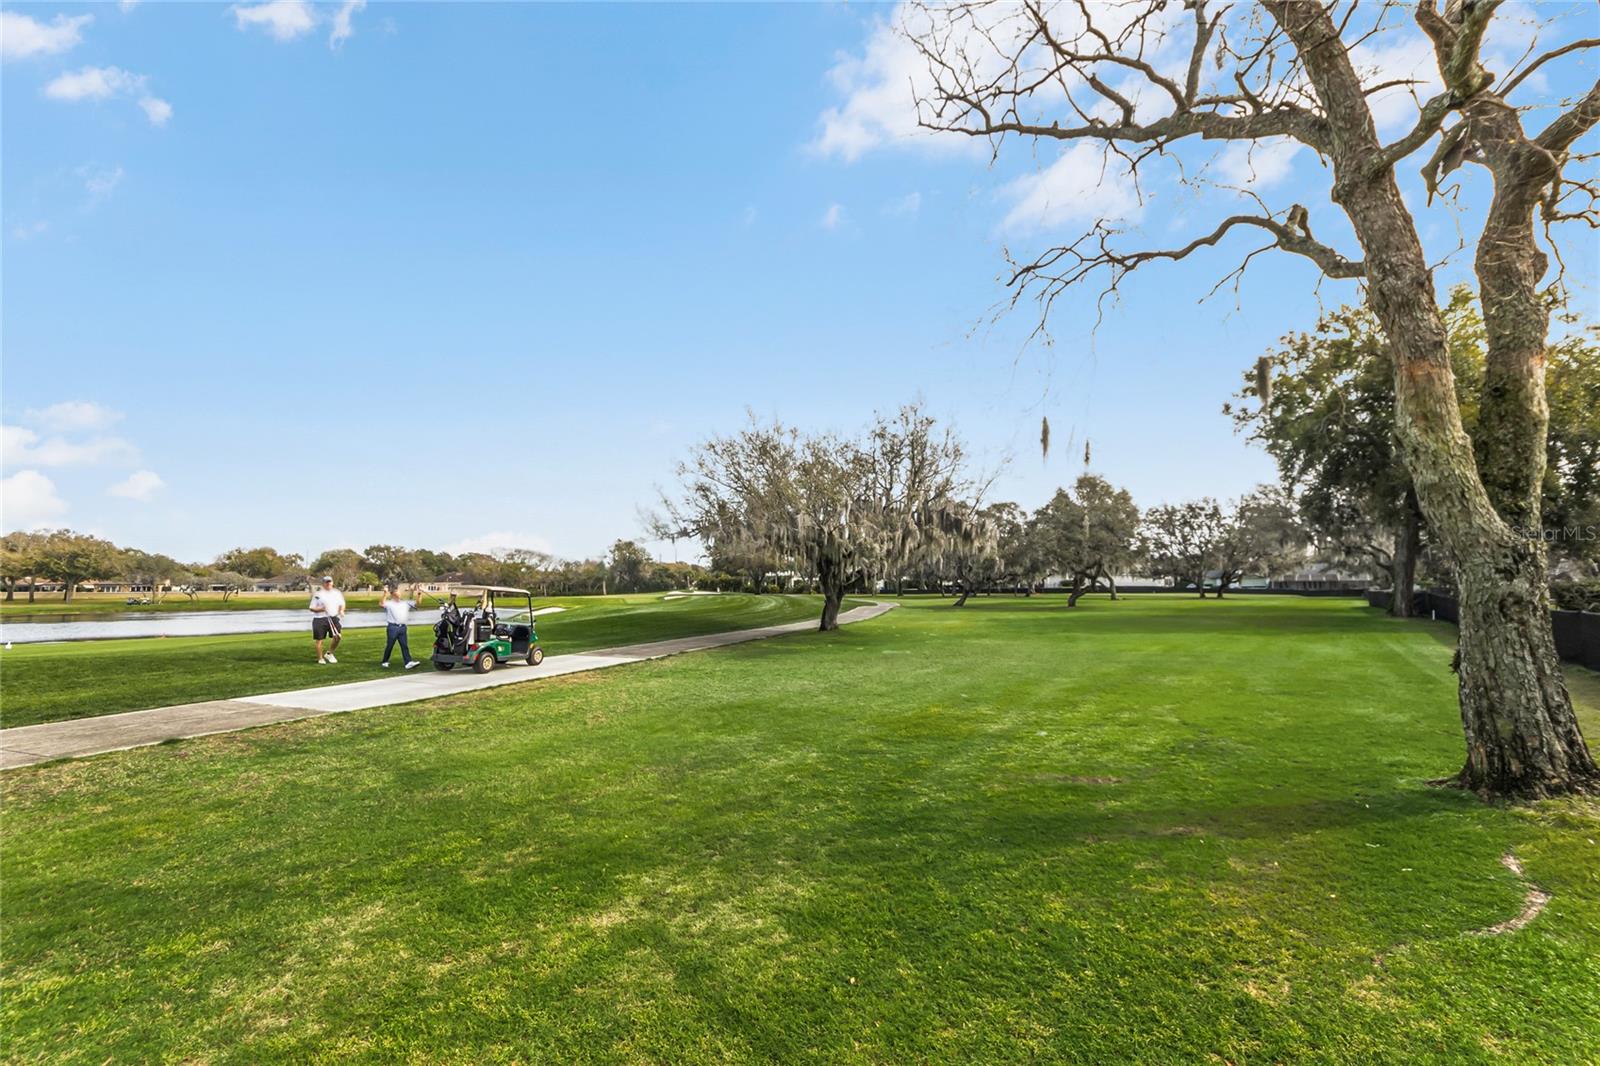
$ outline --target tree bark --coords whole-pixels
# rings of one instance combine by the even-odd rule
[[[1444,327],[1429,266],[1390,165],[1381,165],[1383,154],[1363,88],[1331,17],[1316,0],[1272,0],[1268,8],[1295,44],[1330,124],[1335,201],[1344,209],[1365,252],[1369,302],[1390,343],[1396,384],[1396,429],[1421,510],[1457,568],[1460,597],[1459,692],[1467,755],[1459,783],[1483,795],[1535,798],[1569,792],[1600,791],[1600,771],[1585,746],[1561,674],[1551,629],[1542,540],[1522,536],[1496,509],[1461,420]],[[1488,482],[1504,486],[1507,500],[1524,500],[1529,440],[1536,437],[1540,456],[1544,447],[1542,378],[1536,390],[1527,381],[1503,388],[1494,417],[1511,437]],[[1522,374],[1542,367],[1542,337],[1538,360],[1523,360]],[[1526,520],[1529,505],[1521,501],[1513,513]]]
[[[846,576],[841,562],[830,553],[824,552],[818,562],[818,584],[824,598],[823,608],[819,628],[820,633],[838,629],[838,617],[846,583]]]
[[[1422,518],[1414,492],[1407,489],[1405,515],[1395,533],[1395,547],[1391,562],[1393,596],[1389,611],[1391,617],[1408,618],[1414,615],[1415,577],[1418,558],[1420,553]]]
[[[1083,588],[1082,575],[1074,572],[1072,590],[1069,595],[1067,606],[1070,608],[1076,608],[1078,599],[1082,596]]]

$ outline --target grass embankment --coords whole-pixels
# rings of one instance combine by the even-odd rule
[[[663,1061],[1476,1062],[1586,1063],[1600,1044],[1600,818],[1594,805],[1565,801],[1512,810],[1423,784],[1462,759],[1449,648],[1426,623],[1394,621],[1349,601],[1137,598],[1067,611],[1061,600],[909,605],[871,623],[587,675],[5,773],[5,950],[0,1010],[13,1061]],[[1500,860],[1513,851],[1551,902],[1524,930],[1474,935],[1519,913],[1528,889]]]
[[[9,727],[167,705],[221,699],[392,676],[400,669],[401,656],[396,649],[390,669],[378,666],[386,638],[383,628],[347,629],[338,650],[336,665],[320,666],[315,661],[308,614],[306,631],[200,637],[131,639],[16,646],[0,654],[0,725]],[[820,597],[734,594],[664,598],[662,593],[646,595],[535,600],[536,607],[561,606],[565,610],[538,618],[540,643],[548,655],[805,620],[820,615]],[[425,661],[432,647],[434,611],[415,614],[425,622],[409,628],[412,654]]]

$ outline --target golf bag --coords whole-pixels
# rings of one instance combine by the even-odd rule
[[[467,649],[468,639],[468,621],[454,604],[446,604],[441,609],[440,619],[434,626],[436,652],[454,655],[464,655]]]

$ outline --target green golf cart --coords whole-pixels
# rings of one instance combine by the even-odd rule
[[[545,656],[538,644],[531,591],[524,589],[483,585],[458,586],[441,607],[439,620],[434,626],[435,638],[432,661],[436,669],[446,671],[467,663],[478,673],[487,673],[497,666],[517,659],[536,667]],[[458,595],[477,595],[476,604],[464,609],[457,605]]]

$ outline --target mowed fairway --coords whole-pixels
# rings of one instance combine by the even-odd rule
[[[958,609],[923,601],[833,634],[789,637],[589,675],[10,772],[0,777],[4,798],[3,1050],[11,1061],[698,1061],[1439,1062],[1591,1063],[1600,1047],[1600,808],[1580,801],[1501,809],[1423,782],[1460,764],[1448,628],[1389,619],[1351,600],[1138,598],[1081,605],[994,597]],[[1524,930],[1473,935],[1519,914],[1527,886],[1500,862],[1510,852],[1551,901]],[[1589,738],[1600,734],[1593,675],[1577,678]]]
[[[334,666],[316,664],[308,614],[305,632],[242,634],[208,637],[120,639],[17,646],[0,654],[0,725],[11,727],[168,705],[236,697],[394,676],[402,663],[398,649],[388,670],[379,666],[386,638],[383,628],[347,628]],[[539,599],[535,608],[555,606],[564,610],[537,619],[541,645],[549,655],[800,621],[820,615],[821,598],[810,596],[729,594],[693,596],[646,595]],[[412,654],[426,662],[431,648],[437,611],[418,611],[408,634]]]

